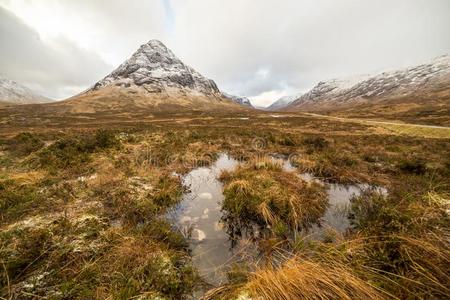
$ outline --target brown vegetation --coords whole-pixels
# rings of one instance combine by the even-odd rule
[[[448,296],[448,198],[449,188],[446,182],[450,174],[449,139],[444,136],[435,138],[387,129],[379,125],[340,121],[297,114],[281,114],[281,118],[255,112],[214,114],[193,112],[178,116],[161,112],[135,111],[125,114],[114,115],[107,112],[95,114],[39,115],[40,105],[17,108],[1,108],[0,153],[0,295],[5,298],[55,297],[81,299],[127,299],[142,296],[178,299],[189,296],[201,282],[191,264],[186,242],[163,218],[165,212],[178,202],[183,191],[180,179],[173,171],[180,174],[214,159],[220,151],[247,162],[233,173],[223,175],[227,200],[224,207],[238,217],[269,225],[277,235],[277,242],[266,241],[273,253],[279,251],[287,258],[276,265],[264,265],[254,271],[234,275],[232,285],[220,288],[229,295],[277,299],[345,297],[355,294],[365,298],[438,298]],[[285,154],[303,172],[309,172],[326,181],[376,184],[388,187],[389,197],[368,193],[353,201],[354,232],[322,242],[307,242],[298,231],[293,237],[287,232],[306,227],[323,213],[323,187],[308,184],[293,174],[282,172],[280,166],[269,158],[272,153]],[[218,299],[226,294],[215,293]],[[261,161],[249,160],[258,156]]]

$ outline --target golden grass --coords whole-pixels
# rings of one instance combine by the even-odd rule
[[[43,283],[45,291],[37,291],[38,296],[49,296],[51,287],[62,288],[75,298],[79,289],[87,289],[84,298],[94,298],[95,284],[100,283],[96,298],[104,299],[163,296],[173,283],[188,287],[185,293],[191,293],[191,270],[170,273],[175,276],[188,276],[180,281],[170,276],[155,285],[150,281],[152,276],[164,278],[165,274],[159,263],[189,268],[189,257],[180,249],[185,246],[168,225],[157,223],[167,207],[179,198],[180,182],[159,180],[174,171],[192,169],[205,153],[227,152],[242,157],[272,153],[301,153],[297,162],[300,170],[315,173],[327,180],[371,182],[384,177],[390,188],[396,186],[422,193],[430,189],[427,181],[432,175],[439,182],[448,175],[446,140],[440,139],[437,133],[423,133],[421,128],[398,125],[397,129],[386,129],[383,125],[291,116],[279,119],[263,116],[244,121],[219,116],[182,118],[167,115],[167,119],[153,120],[151,125],[136,124],[136,119],[107,120],[102,118],[70,121],[55,121],[53,129],[33,127],[35,131],[42,131],[42,138],[46,143],[79,134],[78,129],[61,134],[55,130],[77,126],[88,136],[94,128],[110,126],[126,132],[133,126],[131,138],[120,141],[124,147],[89,153],[91,160],[80,165],[82,173],[76,171],[77,165],[69,165],[67,172],[58,166],[51,175],[46,169],[24,163],[23,158],[0,146],[1,180],[13,180],[31,185],[36,191],[52,197],[49,208],[41,206],[23,207],[24,216],[7,223],[3,228],[45,220],[42,227],[44,234],[58,215],[62,224],[72,221],[69,227],[54,228],[48,238],[58,243],[57,251],[50,251],[53,256],[62,257],[59,262],[42,255],[27,268],[18,268],[23,277],[13,277],[13,266],[0,263],[0,270],[7,268],[6,277],[0,272],[0,283],[11,286],[15,292],[38,272],[46,270],[56,274]],[[400,202],[398,206],[371,215],[381,216],[365,227],[375,229],[369,233],[360,228],[357,234],[329,240],[337,244],[309,248],[284,239],[284,235],[270,236],[259,243],[275,252],[280,247],[290,247],[289,260],[280,267],[265,267],[250,275],[251,280],[240,284],[234,290],[229,287],[218,288],[237,297],[233,291],[240,291],[244,295],[269,299],[344,298],[352,293],[361,298],[389,297],[389,292],[399,298],[443,298],[449,294],[449,277],[448,226],[444,222],[430,223],[429,219],[444,220],[448,206],[448,187],[441,187],[439,191],[431,193],[424,203],[414,203],[406,208],[407,200],[394,198],[381,205]],[[226,189],[235,190],[233,196],[241,197],[232,204],[236,210],[249,209],[248,217],[257,216],[264,224],[277,225],[281,220],[294,228],[313,220],[323,212],[320,199],[312,202],[324,187],[314,188],[293,175],[281,171],[281,164],[264,155],[251,161],[240,171],[222,174]],[[410,152],[425,160],[425,174],[404,173],[397,165],[402,158],[409,159]],[[323,137],[330,145],[322,149],[309,147],[301,142],[310,135]],[[11,237],[24,244],[23,250],[39,249],[28,236],[15,234]],[[388,229],[409,218],[411,224],[400,223],[401,230],[409,226],[426,229],[391,233]],[[141,164],[135,153],[156,158],[159,165]],[[255,136],[264,137],[266,148],[255,151],[251,142]],[[65,191],[52,193],[67,184],[73,191],[73,199],[65,204]],[[14,131],[30,130],[33,125],[27,128],[4,127],[0,131],[9,135]],[[169,293],[167,297],[177,299],[185,292],[180,289]],[[62,281],[57,278],[59,268],[64,267],[67,277]],[[12,244],[5,234],[2,238],[7,251]],[[5,251],[4,259],[14,261],[16,256]],[[100,223],[83,218],[93,214]],[[33,261],[34,257],[25,253],[22,258]],[[0,295],[8,297],[9,291],[0,289]],[[78,227],[78,219],[85,220],[85,226]],[[280,143],[290,136],[293,143]],[[270,226],[283,234],[283,227]],[[446,209],[433,209],[436,203]],[[139,222],[126,222],[127,216]],[[38,245],[42,239],[36,235],[35,241]],[[394,130],[412,130],[403,134]],[[122,295],[114,297],[120,288]],[[36,156],[38,151],[24,159]],[[319,254],[309,255],[315,249]]]
[[[391,124],[377,124],[377,125],[397,134],[405,135],[410,136],[430,138],[445,139],[450,139],[450,128],[445,128],[425,127],[413,126],[406,124],[401,124],[397,125]]]
[[[240,166],[233,172],[224,172],[221,176],[221,180],[225,182],[224,192],[225,198],[223,207],[232,217],[241,219],[243,221],[254,221],[282,230],[289,229],[294,230],[311,226],[323,215],[327,205],[326,194],[322,185],[315,182],[308,183],[293,173],[283,171],[280,162],[267,157],[253,159]]]
[[[210,291],[203,299],[262,299],[266,300],[323,299],[408,299],[441,298],[450,293],[450,277],[447,267],[450,263],[450,252],[445,237],[440,237],[436,235],[428,235],[418,238],[405,235],[393,234],[393,235],[365,237],[360,235],[356,235],[337,244],[315,243],[313,248],[307,248],[296,253],[278,249],[287,260],[280,265],[266,264],[258,266],[255,271],[248,274],[245,282],[226,285]],[[400,260],[409,265],[400,271],[388,270],[384,267],[379,266],[373,255],[375,250],[382,245],[391,245],[398,244],[403,257],[391,261],[393,268]]]
[[[307,115],[315,117],[322,118],[344,122],[350,122],[363,124],[367,124],[373,126],[380,127],[385,129],[396,134],[419,137],[429,138],[433,138],[446,139],[450,138],[450,128],[448,127],[445,128],[437,126],[421,125],[416,124],[398,123],[386,121],[379,121],[364,119],[358,119],[339,117],[330,116],[322,115],[311,113],[304,113]]]
[[[278,171],[282,171],[282,165],[280,161],[279,160],[275,160],[271,158],[266,156],[261,156],[263,157],[256,157],[252,158],[248,163],[247,161],[247,167],[256,170],[263,170]]]
[[[256,299],[277,300],[316,299],[383,299],[383,294],[366,281],[359,278],[353,274],[352,270],[342,265],[337,264],[331,265],[295,258],[290,260],[280,269],[269,268],[253,273],[250,277],[249,283],[244,286],[241,290],[248,290]]]

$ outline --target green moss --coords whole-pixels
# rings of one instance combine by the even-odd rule
[[[402,172],[407,173],[419,175],[424,175],[427,170],[427,168],[425,160],[417,158],[409,159],[405,158],[405,159],[400,160],[397,165],[398,169]]]
[[[6,149],[10,151],[14,154],[20,156],[25,156],[30,154],[40,149],[44,146],[44,142],[35,134],[28,132],[20,133],[11,139],[4,142],[6,146]]]
[[[8,180],[0,182],[0,223],[10,222],[24,217],[40,207],[44,203],[46,199],[44,195],[38,191],[38,187],[33,185],[25,184],[20,184],[13,180]]]
[[[302,143],[307,146],[308,152],[311,153],[315,151],[321,151],[328,147],[329,146],[329,142],[324,138],[319,136],[310,136],[303,139]]]
[[[88,172],[89,168],[89,163],[92,161],[91,154],[95,152],[112,148],[116,148],[120,147],[120,141],[118,140],[113,132],[105,130],[99,130],[92,134],[74,136],[60,139],[48,147],[39,152],[38,157],[38,163],[40,167],[48,169],[54,172],[61,170],[65,171],[70,170],[76,173]]]
[[[179,178],[173,176],[167,175],[163,175],[159,180],[155,190],[150,196],[152,200],[158,207],[162,209],[166,209],[178,203],[182,195],[183,189],[180,182]]]
[[[150,190],[144,190],[136,191],[130,184],[122,183],[115,183],[107,184],[96,189],[94,195],[102,201],[107,208],[107,213],[109,217],[115,218],[119,218],[129,224],[136,224],[145,222],[152,219],[161,214],[174,205],[179,202],[182,194],[183,188],[180,181],[177,177],[168,176],[164,174],[158,179],[158,183]]]

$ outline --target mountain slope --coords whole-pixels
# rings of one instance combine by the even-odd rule
[[[177,93],[194,94],[213,96],[221,96],[215,82],[204,77],[199,73],[179,60],[164,44],[157,40],[151,40],[146,44],[142,45],[132,56],[109,75],[102,80],[96,83],[90,91],[95,91],[107,86],[115,86],[127,88],[141,88],[149,93],[160,93],[164,92],[169,94],[173,92]]]
[[[144,108],[150,108],[155,111],[196,109],[207,110],[225,106],[231,109],[239,107],[234,102],[224,96],[219,90],[215,82],[203,76],[192,68],[186,65],[169,50],[164,44],[157,40],[151,40],[139,48],[133,55],[110,74],[83,93],[64,101],[63,105],[70,107],[73,112],[93,112],[101,110],[126,110]]]
[[[229,94],[225,92],[222,92],[222,93],[225,97],[230,99],[236,103],[241,105],[249,107],[253,107],[249,99],[246,97],[237,96]]]
[[[310,91],[300,97],[289,105],[286,109],[293,110],[307,110],[311,111],[330,110],[340,109],[362,104],[373,104],[382,101],[410,97],[412,101],[422,98],[426,98],[433,94],[440,96],[447,94],[450,89],[450,59],[448,55],[437,58],[428,63],[400,70],[386,72],[376,75],[365,75],[365,76],[347,79],[337,79],[320,82]]]
[[[29,89],[21,85],[14,81],[0,77],[0,102],[4,105],[19,105],[23,104],[44,103],[52,101],[45,97],[36,94]]]
[[[299,98],[304,94],[300,93],[298,94],[296,94],[282,97],[270,105],[267,109],[272,111],[282,109],[287,106],[291,103]]]

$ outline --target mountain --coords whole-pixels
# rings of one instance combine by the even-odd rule
[[[88,90],[67,100],[62,104],[72,107],[73,112],[93,112],[101,110],[127,110],[141,108],[150,108],[154,111],[176,111],[182,109],[198,109],[209,110],[219,106],[226,106],[230,108],[238,107],[234,102],[224,96],[219,90],[215,82],[203,76],[192,68],[186,65],[178,58],[161,42],[157,40],[151,40],[139,48],[133,55],[110,74],[95,84]]]
[[[164,92],[168,94],[173,93],[198,94],[210,96],[220,96],[220,92],[214,82],[204,77],[199,73],[190,67],[186,65],[179,59],[161,42],[157,40],[151,40],[146,44],[142,45],[132,56],[109,75],[102,80],[96,83],[89,91],[95,91],[110,86],[114,86],[132,89],[142,89],[149,93],[160,93]]]
[[[450,90],[450,58],[447,54],[424,64],[399,70],[385,72],[375,75],[366,75],[357,77],[342,79],[336,79],[319,82],[314,88],[291,103],[286,109],[291,110],[306,110],[310,111],[333,110],[353,107],[364,104],[373,104],[385,101],[396,100],[416,102],[435,97],[445,100],[449,100]]]
[[[282,97],[270,105],[267,109],[272,111],[282,109],[287,106],[291,103],[296,100],[302,96],[302,93],[298,93],[300,94],[296,94]]]
[[[246,97],[237,96],[229,94],[225,92],[222,92],[222,93],[225,97],[230,99],[236,103],[237,103],[241,105],[249,107],[253,107],[249,99]]]
[[[19,105],[23,104],[44,103],[52,101],[45,97],[36,94],[29,89],[21,85],[14,81],[0,77],[0,103],[7,105]]]

